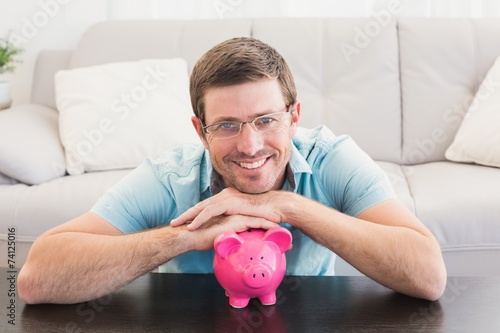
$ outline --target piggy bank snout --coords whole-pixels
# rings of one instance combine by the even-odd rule
[[[271,282],[272,278],[272,271],[268,266],[263,263],[259,263],[257,264],[253,264],[247,267],[244,273],[243,279],[246,285],[253,288],[259,288],[265,286]]]

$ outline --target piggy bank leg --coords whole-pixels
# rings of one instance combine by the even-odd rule
[[[243,308],[247,306],[249,302],[250,298],[241,297],[233,296],[230,295],[229,298],[229,302],[232,307],[237,308]]]
[[[276,302],[276,293],[274,292],[267,294],[260,297],[259,298],[259,299],[263,305],[274,305]]]

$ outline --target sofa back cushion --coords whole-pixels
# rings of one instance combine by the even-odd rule
[[[466,111],[484,77],[500,52],[500,20],[494,19],[397,18],[397,23],[378,16],[370,18],[355,19],[337,18],[275,18],[220,20],[195,20],[111,21],[99,23],[89,28],[72,54],[41,53],[36,66],[32,97],[33,102],[53,107],[55,103],[49,70],[53,74],[55,69],[83,67],[121,61],[132,61],[147,58],[169,58],[180,57],[186,59],[190,70],[198,58],[216,43],[235,36],[254,36],[274,46],[283,54],[294,73],[302,108],[301,124],[307,128],[325,123],[337,134],[350,134],[374,159],[412,164],[443,160],[445,151],[451,143]]]
[[[184,58],[192,68],[197,59],[212,46],[222,41],[235,36],[249,36],[251,31],[251,19],[242,19],[240,20],[150,20],[128,21],[110,21],[102,22],[90,27],[82,37],[69,62],[69,68],[75,68],[121,61],[134,61],[146,58]]]
[[[68,67],[69,60],[73,52],[69,50],[42,50],[38,55],[34,71],[31,98],[31,103],[38,104],[54,109],[56,109],[55,95],[54,74],[60,70],[67,69]]]
[[[294,74],[298,92],[298,98],[302,103],[301,125],[309,127],[325,124],[337,134],[349,134],[373,159],[399,162],[401,153],[401,118],[398,51],[396,24],[390,17],[378,18],[327,18],[323,19],[309,18],[299,18],[278,19],[266,18],[253,20],[253,36],[273,46],[283,55]]]
[[[445,159],[444,153],[451,143],[471,102],[488,71],[500,53],[500,20],[494,19],[399,18],[398,25],[400,51],[403,121],[402,128],[403,136],[402,159],[405,164],[415,164],[443,160]]]
[[[129,61],[147,58],[165,58],[180,57],[186,59],[191,70],[197,59],[212,46],[228,38],[239,36],[254,36],[277,48],[284,56],[294,73],[302,108],[301,124],[307,128],[326,123],[336,134],[350,134],[373,158],[391,161],[399,161],[401,152],[399,69],[396,24],[390,19],[379,23],[375,18],[355,19],[274,18],[264,19],[169,21],[120,21],[100,23],[89,28],[80,41],[69,62],[69,69],[120,61]]]

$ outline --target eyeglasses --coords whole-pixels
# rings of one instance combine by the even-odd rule
[[[286,119],[288,119],[291,113],[291,105],[286,107],[287,108],[285,112],[277,112],[264,115],[255,118],[249,121],[244,122],[234,121],[226,121],[217,123],[202,127],[203,133],[211,135],[213,138],[222,139],[232,138],[240,134],[241,129],[244,124],[251,124],[258,132],[265,132],[272,131],[280,127]]]

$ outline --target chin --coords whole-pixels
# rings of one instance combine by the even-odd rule
[[[234,187],[239,191],[243,193],[252,194],[259,194],[268,192],[272,190],[272,186],[255,185],[251,185],[245,184],[243,185],[239,185]]]

